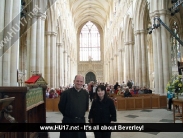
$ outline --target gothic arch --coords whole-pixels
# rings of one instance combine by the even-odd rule
[[[126,22],[125,26],[126,30],[124,30],[125,34],[125,42],[133,42],[134,41],[134,37],[133,33],[134,35],[132,25],[132,19],[128,16],[126,16]]]
[[[149,12],[147,8],[147,2],[144,0],[137,0],[135,5],[138,5],[135,7],[134,14],[137,16],[134,16],[134,24],[135,22],[134,26],[134,30],[146,30],[148,23],[148,14]]]
[[[46,31],[52,32],[56,32],[56,24],[57,20],[56,19],[55,12],[53,11],[56,11],[56,6],[54,2],[52,6],[51,4],[53,3],[49,0],[48,3],[48,7],[51,7],[49,8],[48,9],[46,13],[47,17],[45,23]]]

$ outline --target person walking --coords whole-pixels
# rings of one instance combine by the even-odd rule
[[[111,123],[116,121],[116,111],[114,103],[114,101],[107,96],[106,87],[103,85],[99,85],[96,89],[96,99],[93,100],[89,114],[88,118],[90,123]],[[98,132],[94,131],[95,138],[111,138],[111,131],[102,131]]]
[[[83,89],[84,79],[85,78],[81,75],[76,75],[74,81],[74,87],[71,88],[66,90],[67,91],[62,92],[58,106],[58,107],[60,111],[63,115],[62,123],[64,124],[73,123],[85,123],[85,113],[88,109],[89,105],[89,96],[87,91]],[[73,132],[67,132],[61,131],[60,134],[60,138],[86,138],[86,133],[84,132],[77,132],[79,131]]]

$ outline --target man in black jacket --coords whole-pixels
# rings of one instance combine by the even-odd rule
[[[88,109],[89,105],[89,96],[87,91],[83,89],[82,89],[84,82],[84,77],[80,75],[76,75],[74,81],[74,87],[67,90],[63,92],[60,98],[60,103],[59,101],[58,107],[60,111],[63,115],[63,119],[62,122],[63,124],[74,123],[85,123],[85,113]],[[61,131],[60,134],[60,138],[86,138],[86,133],[84,132],[65,132]]]

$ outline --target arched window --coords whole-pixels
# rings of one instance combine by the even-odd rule
[[[171,36],[171,53],[172,65],[177,65],[177,62],[181,60],[180,43],[179,45],[179,42],[174,38],[176,37]],[[172,30],[177,36],[178,37],[179,37],[178,32],[178,27],[177,22],[174,21],[172,28]]]
[[[80,37],[80,61],[99,61],[101,60],[101,56],[99,55],[101,55],[100,44],[100,35],[98,30],[96,26],[90,21],[86,23],[81,30]]]

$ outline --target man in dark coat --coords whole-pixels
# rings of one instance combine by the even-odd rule
[[[60,98],[60,103],[59,101],[58,107],[60,111],[63,115],[62,123],[64,124],[73,123],[85,123],[85,113],[88,109],[89,105],[89,96],[87,91],[83,89],[82,89],[84,82],[84,77],[80,75],[76,75],[74,81],[74,87],[67,90],[63,92]],[[60,138],[86,138],[86,133],[84,132],[77,132],[79,131],[73,132],[65,132],[61,131],[60,134]]]

